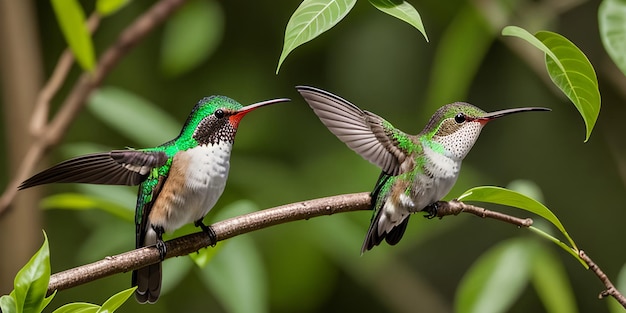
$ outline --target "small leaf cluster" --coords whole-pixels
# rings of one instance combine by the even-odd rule
[[[46,297],[51,272],[50,267],[50,259],[48,239],[44,231],[44,242],[41,247],[29,261],[17,274],[14,281],[14,290],[8,295],[3,295],[0,299],[0,311],[6,313],[38,313],[43,311],[53,299],[56,292]],[[112,296],[101,305],[102,306],[83,302],[69,303],[58,308],[52,313],[96,313],[113,312],[119,308],[133,293],[136,287],[133,287],[120,292]]]

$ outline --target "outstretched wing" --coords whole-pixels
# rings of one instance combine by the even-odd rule
[[[77,157],[60,163],[39,173],[24,181],[18,188],[20,190],[43,184],[56,183],[83,183],[98,184],[121,185],[137,185],[146,179],[153,168],[164,165],[168,158],[164,151],[122,150],[114,150],[109,152],[92,154]]]
[[[397,142],[389,128],[390,124],[380,117],[370,112],[362,110],[345,99],[320,89],[307,86],[297,86],[296,88],[326,127],[350,148],[372,163],[378,166],[386,173],[393,175],[399,174],[400,166],[406,157],[406,153],[398,147]]]

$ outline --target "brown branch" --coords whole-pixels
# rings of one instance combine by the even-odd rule
[[[253,231],[288,222],[338,213],[370,209],[370,197],[368,193],[356,193],[317,199],[280,206],[239,216],[215,223],[211,226],[216,234],[217,242]],[[73,287],[111,275],[131,271],[160,261],[158,249],[151,247],[145,247],[114,256],[107,257],[102,260],[55,274],[51,276],[48,288],[48,293]],[[496,212],[457,201],[446,202],[441,200],[438,204],[437,217],[442,217],[448,215],[456,215],[462,212],[470,213],[485,218],[491,218],[522,227],[528,227],[533,221],[529,219],[522,219]],[[215,244],[202,231],[171,240],[166,242],[167,250],[166,258],[186,255]]]
[[[332,214],[370,209],[370,197],[368,193],[356,193],[328,197],[284,205],[235,217],[215,223],[211,226],[215,233],[217,241],[222,241],[246,233],[276,225],[299,220],[305,220],[315,217]],[[126,272],[160,262],[159,251],[153,247],[145,247],[117,255],[106,257],[102,260],[54,274],[50,278],[48,289],[48,295],[57,290],[67,289],[118,273]],[[461,213],[469,213],[484,218],[489,218],[522,227],[530,227],[533,222],[531,218],[519,218],[454,200],[450,202],[442,201],[437,202],[436,217],[442,218],[448,215],[457,215]],[[211,241],[205,233],[199,232],[166,241],[167,253],[165,259],[186,255],[217,243]],[[626,299],[614,286],[603,272],[581,249],[579,255],[599,279],[603,282],[607,289],[599,294],[600,299],[611,295],[626,308]]]
[[[611,296],[617,300],[625,309],[626,307],[626,297],[617,290],[606,274],[602,271],[599,267],[583,250],[579,250],[579,256],[589,267],[605,286],[607,288],[599,294],[598,298],[601,299]]]
[[[489,218],[498,220],[515,225],[519,227],[524,227],[526,228],[532,226],[533,220],[529,218],[520,218],[494,211],[491,211],[484,208],[464,203],[456,200],[453,200],[448,202],[442,201],[437,202],[437,217],[441,218],[447,215],[457,215],[462,212],[469,213],[484,218]]]
[[[122,57],[157,26],[170,16],[175,10],[183,4],[186,0],[161,0],[155,4],[124,30],[118,38],[102,55],[93,73],[83,73],[75,84],[53,119],[48,124],[42,125],[45,121],[49,103],[37,103],[37,110],[42,112],[34,112],[34,117],[31,126],[35,133],[36,137],[19,167],[16,174],[8,184],[0,199],[0,216],[8,209],[16,194],[19,183],[25,179],[48,149],[58,143],[65,134],[70,124],[85,105],[86,100],[93,90],[98,87]],[[62,56],[50,82],[53,86],[42,90],[38,98],[49,102],[58,88],[55,84],[61,84],[56,80],[64,77],[63,71],[67,65],[67,57]],[[97,23],[91,19],[89,23]]]

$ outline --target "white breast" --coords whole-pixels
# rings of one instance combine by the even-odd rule
[[[171,231],[177,229],[186,224],[194,222],[204,217],[214,206],[224,190],[228,175],[230,163],[229,162],[232,145],[223,143],[210,146],[200,146],[177,154],[173,160],[172,171],[161,192],[150,215],[150,223],[164,227],[165,231]],[[175,171],[179,171],[181,176],[186,178],[177,182],[171,179]]]
[[[441,200],[451,189],[455,183],[458,177],[460,171],[461,161],[458,161],[436,152],[427,146],[424,146],[424,153],[428,161],[424,167],[425,172],[430,174],[419,175],[414,182],[412,197],[415,203],[415,209],[420,210],[434,202]]]

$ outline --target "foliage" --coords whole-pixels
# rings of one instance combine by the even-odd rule
[[[310,295],[308,310],[319,308],[334,295],[330,285],[341,277],[374,294],[373,301],[386,308],[394,308],[394,299],[380,287],[385,282],[376,274],[403,270],[400,256],[413,254],[435,263],[445,261],[439,256],[426,255],[421,252],[437,235],[448,233],[455,222],[449,219],[437,226],[413,219],[405,243],[356,258],[366,218],[334,216],[299,227],[286,226],[271,234],[260,232],[257,237],[236,238],[220,244],[216,249],[204,249],[192,257],[197,267],[190,266],[191,262],[176,259],[165,263],[164,293],[177,293],[177,285],[189,284],[190,272],[199,278],[194,286],[210,290],[221,307],[230,312],[267,311],[276,307],[295,312],[298,296]],[[600,109],[600,96],[596,72],[587,57],[572,41],[555,32],[542,31],[531,33],[520,27],[497,27],[486,17],[488,9],[464,3],[446,11],[441,8],[433,11],[450,20],[446,27],[429,33],[433,47],[417,47],[434,55],[428,76],[424,67],[408,65],[392,51],[381,49],[385,54],[375,54],[377,20],[364,22],[356,15],[354,25],[369,32],[360,42],[373,42],[372,46],[358,45],[371,62],[400,62],[397,67],[416,74],[416,88],[428,98],[423,101],[431,109],[445,101],[469,98],[473,85],[480,83],[482,63],[497,62],[490,54],[501,28],[503,36],[517,36],[545,53],[544,63],[549,77],[577,108],[585,123],[587,142],[598,118]],[[220,211],[238,214],[279,202],[300,200],[305,197],[369,187],[376,170],[351,159],[340,149],[329,145],[324,153],[319,152],[322,146],[307,132],[291,131],[297,127],[311,129],[320,125],[302,121],[304,115],[296,113],[280,125],[260,113],[258,125],[242,127],[242,132],[254,133],[254,139],[240,138],[238,154],[233,156],[233,162],[241,171],[232,173],[224,200],[219,201]],[[257,82],[264,80],[256,71],[257,64],[232,51],[223,52],[226,13],[217,2],[196,0],[184,7],[165,26],[156,61],[146,58],[132,63],[128,72],[140,73],[148,67],[158,67],[163,75],[181,80],[167,80],[176,94],[172,106],[189,108],[179,103],[180,98],[192,104],[197,95],[190,96],[185,84],[194,83],[205,89],[245,90],[244,97],[266,96],[275,90]],[[481,253],[467,271],[457,289],[454,307],[458,312],[504,312],[521,299],[524,288],[531,284],[535,288],[542,306],[549,312],[576,312],[577,306],[564,265],[548,246],[529,237],[505,240]],[[135,86],[136,76],[122,88],[112,84],[93,93],[88,107],[95,123],[101,123],[139,146],[149,146],[160,143],[176,135],[183,112],[176,118],[154,103],[166,103],[159,88]],[[276,73],[291,52],[335,26],[352,11],[357,11],[356,1],[304,0],[293,13],[287,24]],[[577,259],[577,247],[556,214],[538,201],[511,190],[484,186],[470,189],[458,199],[501,204],[516,207],[546,219],[563,235],[565,243],[538,226],[530,229],[555,243]],[[56,194],[45,199],[42,205],[47,208],[100,209],[131,226],[133,203],[128,203],[128,190],[86,188],[80,193]],[[52,3],[64,36],[82,69],[92,71],[96,59],[92,39],[85,25],[85,15],[78,1],[56,1]],[[319,38],[331,54],[328,68],[320,68],[334,84],[367,94],[375,92],[380,78],[343,72],[357,72],[365,63],[351,68],[340,62],[354,57],[338,48],[345,42],[358,39],[359,31],[347,25],[340,30],[349,34],[338,39]],[[603,0],[598,12],[601,40],[614,63],[625,73],[626,4],[621,0]],[[409,2],[369,0],[374,7],[411,25],[429,41],[421,16]],[[116,235],[132,238],[129,234],[111,234],[104,223],[85,218],[81,222],[93,229],[93,242],[103,242]],[[486,164],[471,175],[462,175],[459,184],[465,188],[495,177]],[[130,1],[96,1],[96,12],[112,17]],[[225,60],[236,58],[251,69],[236,75],[218,63],[209,61],[212,56]],[[0,300],[4,312],[26,298],[28,293],[5,295]],[[296,264],[288,264],[290,273],[307,272],[306,280],[283,273],[272,264],[297,260]],[[60,309],[98,310],[96,305],[76,303]],[[293,55],[295,70],[308,70],[308,75],[297,79],[316,80],[318,74],[300,66]],[[420,273],[411,272],[410,277],[403,276],[402,286],[414,286]],[[43,308],[51,298],[36,297],[28,304]],[[394,110],[400,101],[394,98],[378,109]],[[123,249],[123,242],[109,242],[111,252]],[[104,252],[85,245],[93,257],[101,257]],[[488,88],[507,91],[505,79],[499,75],[501,86]],[[423,15],[432,25],[445,18]],[[529,83],[510,83],[522,93]],[[294,135],[287,140],[275,140],[287,130]],[[263,178],[263,184],[254,183],[250,173]],[[328,182],[327,174],[347,172]],[[622,270],[618,280],[622,289],[626,270]],[[289,161],[279,163],[273,159],[280,154]],[[171,236],[177,236],[193,229],[188,226]],[[240,198],[255,199],[255,203],[233,201]],[[363,88],[362,81],[378,81]],[[153,62],[143,68],[135,68],[143,62]],[[274,138],[257,144],[256,138]],[[427,59],[425,52],[412,59]],[[553,180],[568,180],[551,173]],[[398,27],[397,38],[406,38]],[[516,10],[512,3],[506,15]],[[391,85],[402,86],[402,78]],[[246,304],[236,299],[252,299]],[[554,151],[544,147],[542,154]],[[453,249],[447,244],[438,249]],[[370,103],[384,103],[376,98]],[[517,101],[513,95],[506,101]],[[209,218],[222,219],[221,214]],[[502,74],[493,70],[489,75]],[[611,302],[612,312],[618,311]],[[299,286],[289,286],[296,280]],[[403,99],[416,96],[397,96]],[[312,182],[313,188],[303,182]]]
[[[589,140],[589,137],[594,126],[600,111],[600,93],[598,87],[597,77],[593,68],[586,56],[572,43],[564,37],[558,34],[546,31],[538,32],[534,37],[524,30],[517,27],[510,26],[502,30],[503,35],[507,35],[516,36],[524,39],[546,53],[546,65],[552,81],[566,94],[579,111],[585,122],[587,131],[585,141]]]
[[[54,298],[56,291],[49,296],[46,296],[51,273],[50,266],[50,257],[47,234],[44,231],[44,242],[41,247],[24,267],[17,273],[14,283],[14,290],[8,295],[3,295],[0,299],[0,308],[3,313],[35,313],[42,312]],[[118,293],[106,300],[102,306],[89,303],[69,303],[55,310],[54,313],[87,313],[92,312],[96,313],[115,312],[133,293],[136,288],[134,287]]]
[[[304,0],[292,15],[286,28],[283,48],[276,71],[277,74],[281,65],[289,53],[299,46],[315,38],[330,29],[342,20],[351,10],[357,1],[355,0]],[[420,31],[426,40],[428,40],[420,15],[414,7],[406,1],[390,0],[370,0],[370,3],[383,12],[395,17],[408,23]]]

